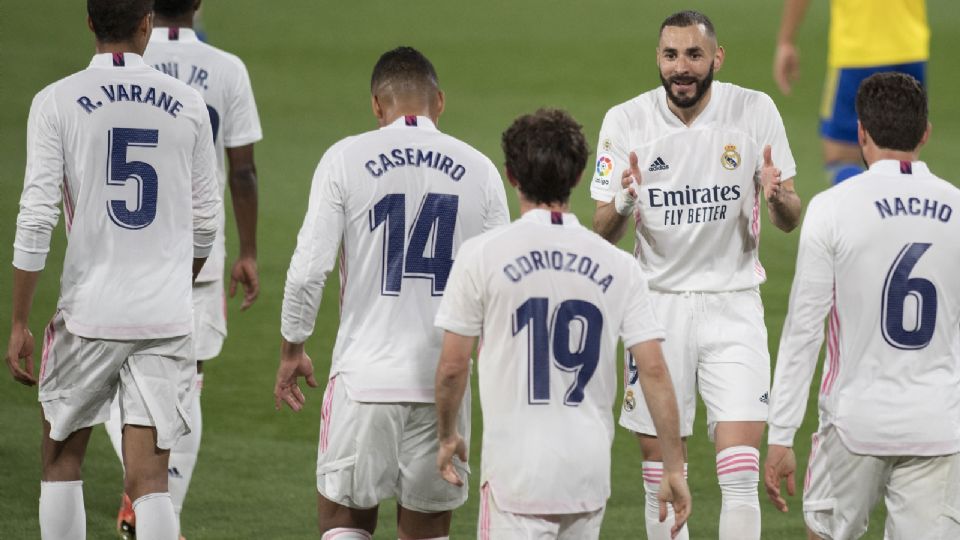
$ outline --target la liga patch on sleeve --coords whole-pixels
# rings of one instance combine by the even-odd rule
[[[608,154],[603,154],[603,153],[598,156],[593,180],[593,184],[606,187],[610,184],[610,180],[614,167],[613,158]]]

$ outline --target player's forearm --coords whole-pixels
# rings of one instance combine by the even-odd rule
[[[258,208],[258,187],[256,166],[253,160],[253,144],[248,147],[228,149],[228,155],[230,162],[229,183],[235,218],[237,226],[240,252],[240,257],[251,257],[256,258],[257,254],[256,234],[257,230]]]
[[[438,363],[435,381],[435,398],[438,420],[438,436],[440,440],[448,440],[457,434],[457,418],[469,378],[470,353],[472,348],[473,338],[445,332],[440,359]]]
[[[637,363],[639,380],[646,404],[651,414],[662,451],[664,466],[669,471],[682,473],[684,460],[679,428],[679,415],[674,387],[658,341],[651,340],[629,348]]]
[[[14,268],[13,292],[13,309],[11,322],[13,326],[28,327],[30,313],[35,292],[40,275],[40,271],[28,271]]]
[[[780,28],[778,34],[778,43],[787,43],[791,44],[795,43],[796,33],[804,18],[809,2],[809,0],[785,0],[784,5]]]
[[[801,215],[801,201],[798,194],[794,190],[781,189],[778,195],[768,200],[768,212],[772,223],[779,229],[785,232],[789,232],[796,228],[800,223]]]
[[[616,210],[615,204],[612,201],[608,203],[598,202],[595,211],[593,218],[593,228],[595,232],[610,242],[616,244],[623,236],[627,230],[628,216],[622,216]]]

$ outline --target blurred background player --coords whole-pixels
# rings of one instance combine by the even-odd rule
[[[960,277],[955,269],[960,257],[960,214],[960,189],[933,175],[918,155],[930,132],[926,95],[918,81],[901,73],[883,73],[870,76],[861,84],[857,97],[858,139],[869,170],[812,198],[804,220],[789,307],[780,344],[770,404],[770,424],[764,482],[771,499],[782,512],[788,509],[779,484],[785,476],[792,496],[795,465],[793,438],[802,420],[823,336],[823,321],[829,312],[829,338],[819,397],[819,430],[814,434],[803,495],[803,512],[808,528],[819,537],[830,539],[858,538],[866,531],[870,511],[882,496],[887,508],[886,537],[890,540],[960,538],[960,308]]]
[[[859,83],[875,72],[892,71],[907,73],[925,85],[930,35],[926,14],[925,0],[830,0],[830,18],[826,77],[820,115],[820,130],[826,174],[830,183],[835,184],[864,171],[857,138],[857,123],[855,100]],[[790,94],[794,83],[799,75],[799,51],[796,45],[796,35],[811,0],[785,0],[773,66],[774,78],[783,94]]]
[[[143,60],[165,74],[175,77],[202,93],[209,112],[216,151],[221,196],[228,179],[239,238],[239,254],[231,269],[230,295],[234,296],[239,285],[245,290],[241,310],[247,309],[257,298],[259,291],[256,236],[258,203],[254,143],[262,139],[260,122],[247,70],[238,57],[201,42],[192,28],[195,12],[200,6],[200,0],[156,0],[154,28]],[[226,254],[225,245],[225,211],[219,215],[218,235],[212,252],[194,285],[194,328],[193,339],[197,361],[197,384],[188,410],[193,430],[170,451],[169,486],[175,510],[179,519],[196,462],[202,433],[201,396],[203,381],[203,363],[218,356],[227,332],[223,279]],[[133,539],[135,526],[128,496],[124,498],[116,523],[122,535]],[[106,425],[115,449],[120,457],[119,416],[114,414]],[[229,166],[225,171],[224,155]]]
[[[509,221],[503,182],[491,161],[468,145],[436,129],[445,101],[432,63],[410,46],[384,52],[374,67],[371,79],[372,108],[380,129],[341,140],[326,152],[315,171],[307,212],[288,271],[282,310],[282,354],[275,387],[276,406],[284,402],[299,411],[305,401],[296,379],[303,375],[310,386],[316,386],[311,359],[305,354],[303,342],[312,334],[324,284],[340,250],[341,320],[323,403],[317,470],[319,528],[325,540],[370,539],[376,527],[379,502],[395,497],[398,505],[398,534],[401,539],[447,537],[452,511],[466,500],[468,487],[447,485],[435,471],[437,446],[434,379],[442,335],[432,324],[456,254],[464,240]],[[469,434],[469,407],[465,407],[459,429]]]
[[[711,21],[699,12],[685,11],[670,16],[662,23],[656,55],[662,85],[608,111],[601,126],[597,165],[590,192],[597,202],[593,229],[614,243],[624,235],[630,215],[635,218],[635,253],[649,280],[654,311],[666,327],[664,353],[678,394],[682,437],[692,435],[698,389],[706,405],[708,429],[717,451],[716,467],[722,498],[719,539],[755,539],[760,537],[759,476],[759,447],[767,416],[770,364],[759,286],[767,277],[758,257],[761,191],[772,223],[787,232],[799,223],[801,202],[794,189],[795,165],[780,116],[771,98],[760,92],[712,80],[725,59]],[[648,538],[660,540],[671,532],[657,520],[657,492],[663,464],[655,426],[645,405],[635,371],[629,374],[620,424],[636,433],[645,459],[643,464]]]
[[[221,207],[210,118],[199,92],[153,69],[141,59],[152,30],[152,0],[87,0],[88,25],[96,36],[96,54],[87,69],[48,86],[32,102],[28,127],[27,166],[16,235],[13,325],[6,359],[16,379],[32,386],[32,337],[26,327],[32,299],[58,217],[57,204],[63,203],[68,239],[57,312],[46,329],[39,381],[43,412],[42,473],[40,508],[42,539],[85,538],[81,468],[92,426],[104,422],[110,414],[110,402],[117,394],[125,473],[124,486],[140,524],[141,540],[178,538],[178,525],[167,487],[167,466],[171,447],[193,427],[185,412],[196,375],[192,341],[191,264],[195,279],[213,246]]]
[[[471,404],[465,400],[476,336],[483,336],[479,388],[484,421],[480,512],[477,539],[554,538],[577,540],[598,539],[606,502],[610,495],[610,456],[614,433],[613,406],[617,392],[616,346],[620,338],[636,359],[639,379],[662,442],[665,469],[659,482],[660,519],[665,519],[667,501],[673,501],[676,522],[665,523],[676,534],[684,524],[692,507],[685,479],[676,398],[660,346],[664,332],[652,310],[646,283],[636,260],[582,226],[567,204],[572,189],[580,180],[589,152],[580,126],[566,113],[558,110],[543,110],[518,118],[502,136],[508,180],[517,189],[522,217],[513,223],[465,242],[455,263],[435,323],[445,331],[436,380],[440,472],[449,483],[462,485],[452,458],[467,461],[467,442],[457,429],[457,419]]]

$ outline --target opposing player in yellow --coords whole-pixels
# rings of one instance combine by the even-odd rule
[[[862,160],[857,140],[856,95],[860,82],[876,72],[895,71],[909,74],[925,86],[930,33],[926,15],[925,0],[831,0],[828,51],[828,67],[820,115],[820,129],[826,173],[831,183],[836,184],[863,171]],[[811,0],[785,0],[772,73],[781,91],[789,95],[799,74],[799,51],[795,42],[796,34]]]

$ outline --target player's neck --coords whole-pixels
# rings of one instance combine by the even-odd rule
[[[132,53],[142,56],[145,48],[138,48],[133,42],[110,42],[112,43],[96,42],[96,54],[111,53]]]
[[[383,116],[378,119],[380,127],[388,126],[400,118],[406,116],[416,116],[427,117],[432,121],[434,125],[438,125],[438,116],[433,114],[428,107],[397,107],[384,112]]]
[[[166,17],[155,15],[154,22],[154,26],[166,28],[170,27],[187,28],[193,28],[193,22],[194,16],[193,11],[180,17]]]
[[[690,107],[682,108],[673,103],[668,97],[667,104],[671,112],[686,125],[689,126],[704,110],[711,99],[712,91],[712,87],[709,87],[697,103]]]
[[[864,160],[868,167],[872,166],[875,162],[883,160],[908,161],[908,162],[919,161],[919,150],[907,151],[902,151],[876,147],[871,145],[863,148]]]
[[[527,201],[521,194],[519,198],[520,206],[520,214],[522,215],[531,210],[540,209],[553,212],[568,213],[569,211],[569,203],[554,203],[550,204],[538,203],[540,204]]]

